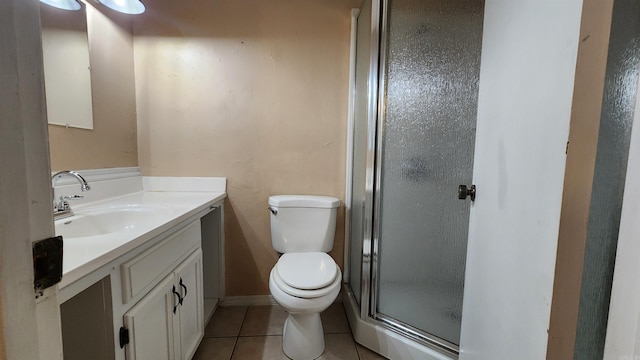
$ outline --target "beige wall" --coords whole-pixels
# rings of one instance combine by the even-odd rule
[[[268,275],[278,256],[271,248],[267,199],[270,194],[322,194],[344,198],[350,23],[350,9],[358,5],[358,1],[327,0],[319,1],[282,0],[222,1],[195,0],[187,2],[163,0],[147,0],[147,13],[135,18],[134,38],[140,165],[144,175],[171,176],[224,176],[228,178],[228,199],[225,206],[227,296],[268,294]],[[342,267],[344,225],[340,220],[332,255]]]
[[[554,282],[550,319],[548,331],[549,337],[547,352],[547,360],[573,358],[579,307],[581,286],[595,163],[607,60],[610,31],[612,18],[613,0],[585,0],[583,4],[582,20],[580,32],[581,41],[578,50],[569,137],[567,147],[567,153]]]
[[[49,136],[52,170],[75,169],[89,169],[134,166],[138,165],[135,104],[135,83],[133,59],[133,48],[130,18],[110,11],[106,16],[91,5],[87,5],[87,20],[90,49],[91,75],[93,102],[94,130],[88,130],[49,125]]]

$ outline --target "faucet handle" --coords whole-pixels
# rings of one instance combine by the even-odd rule
[[[77,195],[74,195],[70,196],[60,196],[60,201],[56,204],[54,204],[54,207],[55,211],[65,211],[70,210],[70,206],[68,200],[77,200],[85,198],[83,197],[85,196]]]
[[[61,195],[60,200],[57,204],[54,204],[54,212],[61,212],[70,210],[70,206],[68,202]]]
[[[60,201],[63,202],[67,200],[79,200],[84,198],[84,196],[80,195],[73,195],[69,196],[62,196],[60,197]]]

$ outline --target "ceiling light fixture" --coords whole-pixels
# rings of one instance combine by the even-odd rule
[[[41,0],[39,1],[43,3],[60,9],[76,11],[81,9],[81,5],[75,0]]]
[[[116,11],[127,14],[142,14],[145,10],[145,6],[138,0],[97,0],[102,4]]]

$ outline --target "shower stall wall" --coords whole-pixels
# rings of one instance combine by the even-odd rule
[[[353,114],[352,165],[348,290],[360,308],[360,317],[384,327],[431,350],[433,358],[457,356],[459,346],[470,199],[459,194],[460,185],[471,188],[484,2],[476,0],[400,0],[376,1],[363,1],[357,20]]]

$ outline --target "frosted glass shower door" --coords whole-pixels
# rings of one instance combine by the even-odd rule
[[[373,230],[377,243],[377,284],[375,306],[377,319],[405,328],[455,352],[459,345],[470,200],[458,200],[458,184],[471,185],[474,149],[484,1],[475,0],[388,0],[386,29],[383,33],[383,102],[379,133],[378,189],[376,204],[377,228]]]

